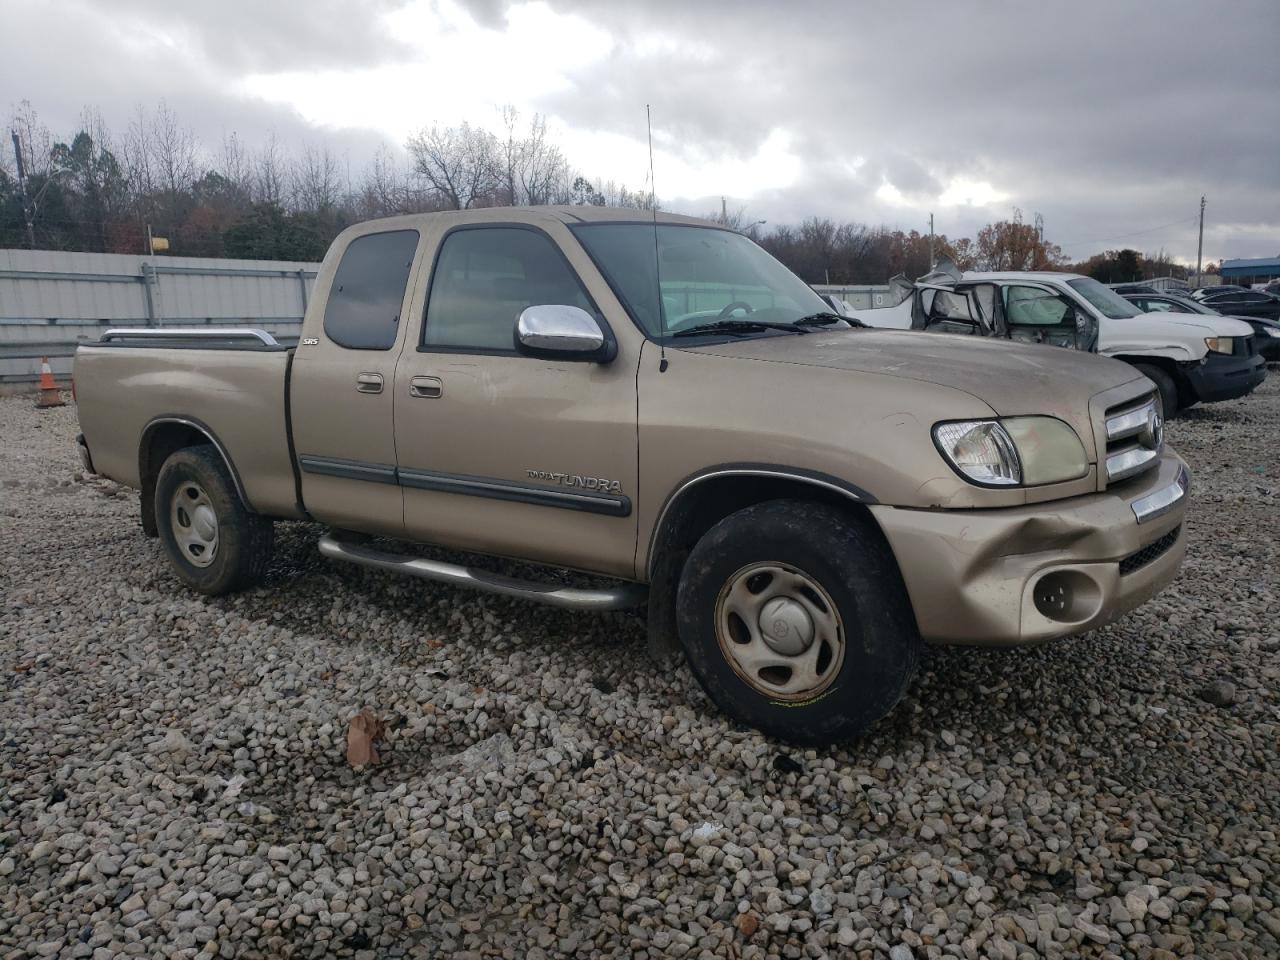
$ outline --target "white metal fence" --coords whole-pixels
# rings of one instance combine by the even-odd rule
[[[819,293],[833,295],[844,300],[856,309],[870,309],[894,306],[900,301],[898,296],[894,295],[893,289],[887,285],[856,285],[814,284],[813,289]]]
[[[112,326],[255,326],[281,336],[297,336],[319,263],[144,256],[46,251],[0,250],[0,384],[30,383],[38,379],[41,357],[48,357],[56,377],[63,383],[70,373],[74,349],[80,341],[95,340]],[[814,285],[819,292],[835,294],[859,309],[889,306],[894,302],[890,287],[883,285]]]
[[[47,356],[58,379],[63,382],[70,373],[72,355],[78,342],[97,339],[110,326],[255,326],[283,336],[297,336],[319,263],[259,261],[15,250],[0,250],[0,383],[23,383],[38,379],[41,356]]]

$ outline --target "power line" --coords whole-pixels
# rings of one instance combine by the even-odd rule
[[[1090,240],[1061,241],[1057,242],[1060,247],[1101,243],[1137,236],[1161,230],[1196,220],[1198,215],[1186,217],[1172,222],[1124,234]]]

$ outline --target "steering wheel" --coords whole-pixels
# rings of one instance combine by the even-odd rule
[[[726,305],[718,314],[716,318],[716,323],[728,319],[730,314],[736,309],[741,308],[748,314],[754,312],[754,308],[748,303],[741,301],[735,301]]]

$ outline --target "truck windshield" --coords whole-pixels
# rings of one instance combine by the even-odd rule
[[[717,320],[761,322],[756,328],[742,327],[746,335],[781,336],[771,324],[789,324],[815,314],[830,313],[830,307],[797,276],[743,235],[728,230],[696,226],[632,223],[575,224],[572,231],[607,278],[615,293],[649,336],[659,339]],[[725,336],[724,332],[707,331],[707,336]]]
[[[1068,285],[1084,298],[1105,317],[1113,319],[1124,319],[1136,317],[1140,315],[1133,305],[1109,288],[1091,278],[1078,278],[1067,281]]]

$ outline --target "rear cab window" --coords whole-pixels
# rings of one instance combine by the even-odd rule
[[[326,304],[323,325],[325,336],[334,343],[347,349],[368,350],[388,350],[395,344],[402,308],[419,236],[415,229],[361,235],[349,242],[335,273]]]

